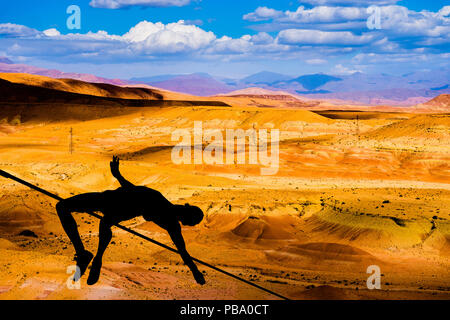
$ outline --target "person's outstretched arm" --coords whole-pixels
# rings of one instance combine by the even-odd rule
[[[206,283],[203,275],[198,269],[186,249],[184,240],[181,231],[181,226],[177,223],[168,230],[169,234],[179,253],[184,262],[189,268],[192,272],[195,279],[198,283],[202,285]]]
[[[134,184],[133,184],[124,178],[121,174],[119,168],[120,161],[118,157],[114,156],[113,155],[113,160],[110,162],[111,172],[113,176],[117,179],[123,188],[127,188],[134,187]]]

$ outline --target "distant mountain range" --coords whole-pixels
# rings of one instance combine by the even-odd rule
[[[319,88],[330,82],[335,81],[341,81],[344,79],[331,76],[324,74],[315,74],[311,75],[306,75],[290,80],[285,84],[293,84],[294,86],[297,84],[301,84],[306,91],[295,90],[300,93],[308,94],[315,91]],[[273,85],[283,86],[283,83],[277,83]]]
[[[202,73],[196,73],[188,75],[165,75],[147,78],[133,78],[128,81],[138,84],[141,83],[148,84],[152,86],[168,90],[200,96],[211,96],[220,93],[233,91],[234,87],[230,86],[208,74]]]
[[[283,91],[296,95],[300,95],[311,99],[340,101],[347,104],[388,105],[408,106],[423,103],[441,94],[450,94],[450,69],[410,73],[400,76],[383,74],[373,75],[358,73],[342,76],[336,76],[324,74],[314,74],[295,77],[265,71],[240,79],[226,79],[212,76],[208,74],[200,73],[185,75],[161,76],[148,78],[132,79],[131,82],[142,82],[159,88],[203,96],[227,94],[233,91],[256,87],[274,91]]]
[[[144,84],[163,89],[200,96],[211,96],[225,94],[238,90],[257,87],[262,89],[285,92],[295,95],[300,95],[309,99],[339,101],[346,104],[386,105],[410,106],[423,103],[439,95],[450,93],[450,69],[443,69],[417,72],[406,74],[400,76],[384,74],[372,74],[356,73],[349,75],[338,76],[323,74],[312,74],[295,77],[267,71],[260,72],[241,79],[234,79],[212,76],[206,73],[160,75],[123,80],[117,79],[108,79],[89,74],[71,73],[34,67],[22,64],[16,64],[7,58],[0,58],[0,72],[9,73],[25,73],[48,76],[54,78],[69,78],[96,83],[104,83],[124,86],[129,85]]]
[[[280,82],[284,81],[288,81],[292,79],[292,77],[285,75],[282,74],[265,71],[264,71],[249,76],[244,78],[239,81],[240,80],[235,80],[234,83],[237,84],[239,83],[257,85],[271,85],[271,84]]]

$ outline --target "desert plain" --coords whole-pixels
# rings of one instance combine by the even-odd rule
[[[205,219],[199,226],[182,228],[191,255],[292,299],[450,299],[450,116],[440,104],[412,108],[336,106],[321,103],[302,101],[280,95],[247,95],[201,98],[147,88],[147,96],[134,88],[107,87],[35,76],[2,74],[3,86],[8,85],[9,99],[0,101],[0,168],[64,198],[77,194],[117,188],[120,184],[110,175],[109,162],[114,154],[120,156],[122,174],[135,184],[157,189],[173,203],[198,205],[205,212]],[[67,287],[67,267],[73,265],[74,251],[62,229],[55,211],[56,201],[13,181],[0,178],[0,299],[277,299],[271,295],[202,266],[207,283],[203,286],[197,284],[178,256],[113,227],[113,240],[106,253],[100,282],[89,287],[84,276],[78,290]],[[233,129],[279,129],[279,169],[275,175],[261,176],[259,165],[236,164],[230,165],[174,164],[171,155],[174,144],[171,134],[177,129],[193,130],[195,121],[202,121],[204,128],[220,130]],[[76,214],[80,232],[87,248],[95,253],[99,222],[86,214]],[[138,218],[122,224],[168,245],[172,245],[167,234],[153,224]],[[367,267],[377,265],[381,271],[381,289],[369,290]],[[177,101],[165,104],[131,106],[116,99]],[[64,101],[41,98],[52,90],[70,94]],[[72,95],[85,95],[77,101]],[[198,101],[190,104],[179,101]],[[111,99],[103,102],[99,97]],[[245,145],[238,150],[245,152]]]

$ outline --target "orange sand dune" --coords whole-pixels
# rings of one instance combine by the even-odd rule
[[[450,114],[441,114],[437,115],[419,115],[405,121],[397,122],[374,131],[369,134],[370,137],[376,137],[381,139],[399,137],[405,137],[409,136],[414,137],[422,137],[426,136],[431,137],[440,137],[444,138],[450,136]]]
[[[98,86],[71,81],[16,76],[15,82],[0,80],[7,85],[0,100],[0,168],[66,198],[76,194],[116,188],[120,185],[110,174],[109,161],[114,154],[122,156],[121,172],[132,182],[159,190],[173,203],[198,205],[205,212],[205,220],[197,227],[183,227],[187,248],[192,255],[293,299],[450,299],[450,217],[449,118],[444,114],[413,114],[409,112],[338,111],[318,112],[286,106],[285,101],[262,97],[224,97],[219,100],[222,106],[212,105],[217,98],[176,100],[167,105],[150,105],[176,97],[177,93],[161,92],[163,100],[140,100],[141,90]],[[67,289],[67,267],[73,264],[73,249],[62,229],[55,211],[55,201],[14,182],[0,178],[0,299],[273,299],[274,297],[200,266],[207,280],[206,286],[198,286],[178,256],[113,228],[113,240],[105,255],[103,272],[98,284],[91,287],[82,278],[80,291]],[[274,176],[261,176],[261,165],[235,164],[214,165],[198,164],[177,165],[171,160],[172,133],[181,127],[192,133],[195,121],[202,121],[204,129],[279,129],[279,170]],[[94,252],[97,246],[98,221],[84,213],[75,216],[86,248]],[[165,231],[141,218],[136,218],[124,224],[170,246],[172,241]],[[381,268],[381,290],[368,290],[367,285],[367,267],[376,264]],[[72,154],[69,149],[72,131]]]
[[[0,78],[14,83],[34,86],[61,91],[103,97],[130,99],[147,99],[154,100],[163,98],[160,92],[154,89],[140,88],[125,88],[118,86],[108,84],[96,83],[92,83],[71,79],[56,79],[48,77],[28,74],[0,73]]]
[[[428,106],[432,106],[446,108],[449,110],[450,110],[450,94],[443,94],[431,100],[424,104],[424,105]]]

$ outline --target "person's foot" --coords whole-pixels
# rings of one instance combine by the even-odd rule
[[[88,285],[93,285],[98,282],[99,279],[102,266],[102,262],[101,259],[94,259],[93,263],[92,264],[89,276],[87,282]]]
[[[205,279],[202,273],[198,270],[193,272],[193,275],[195,279],[198,284],[203,285],[206,283]]]
[[[77,269],[73,278],[73,281],[76,282],[80,280],[80,279],[84,274],[89,264],[93,258],[94,257],[92,253],[86,250],[84,251],[76,254],[74,259],[77,263]]]

